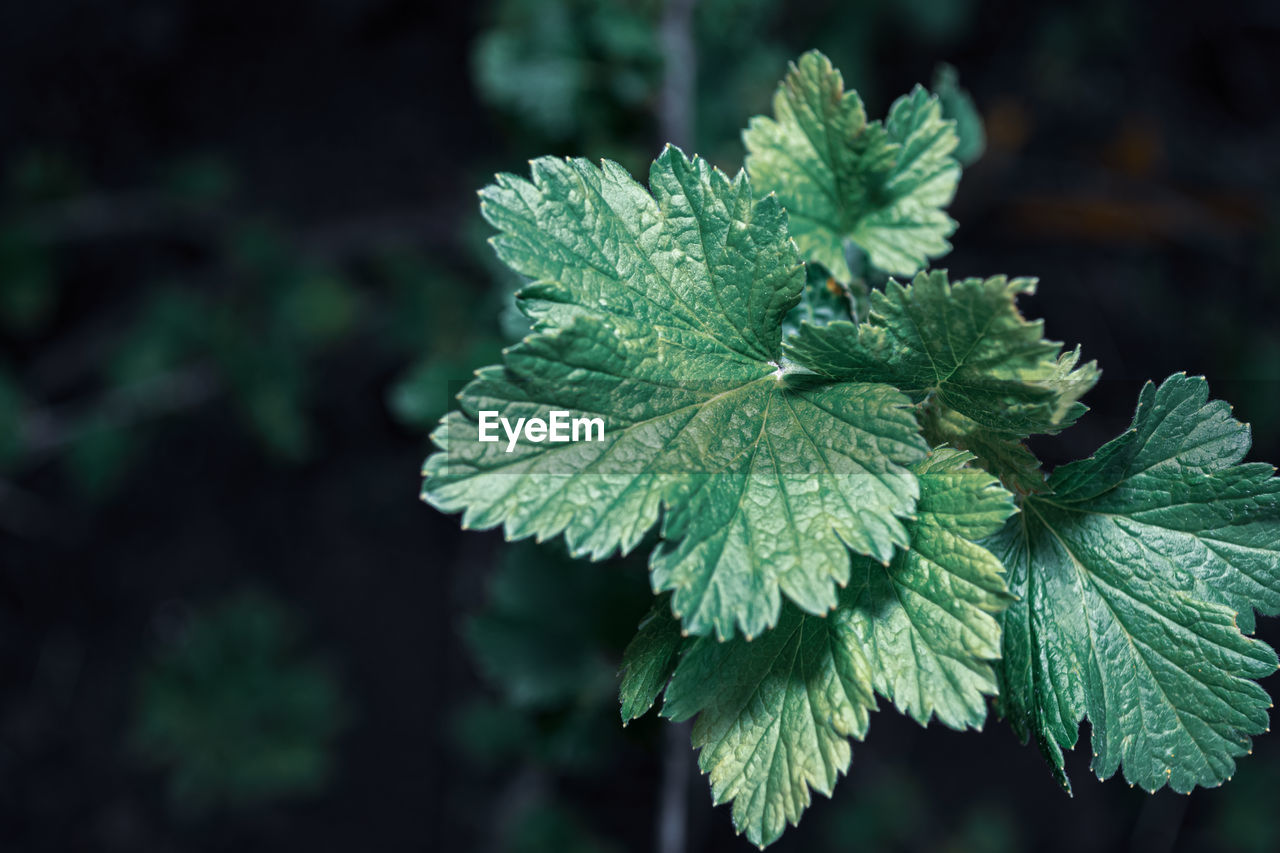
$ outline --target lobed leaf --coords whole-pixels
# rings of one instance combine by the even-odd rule
[[[911,547],[898,552],[889,567],[864,559],[856,560],[848,601],[852,623],[871,664],[875,689],[922,725],[935,715],[951,728],[981,728],[986,716],[986,698],[998,692],[993,662],[1000,658],[1000,627],[994,615],[1010,604],[1000,560],[974,541],[995,533],[1015,510],[1011,495],[989,474],[967,466],[973,455],[949,448],[939,448],[915,468],[922,489],[915,521],[910,524]]]
[[[672,615],[668,596],[664,596],[653,607],[641,623],[635,636],[624,651],[619,692],[621,717],[624,725],[646,713],[653,705],[666,686],[675,670],[683,641],[678,622]]]
[[[782,319],[798,300],[804,277],[776,198],[755,199],[745,173],[733,179],[669,147],[650,169],[651,195],[615,165],[545,159],[533,163],[533,182],[506,175],[484,193],[484,215],[501,230],[493,244],[509,266],[536,280],[520,294],[521,305],[537,323],[536,332],[504,353],[503,365],[481,370],[433,437],[440,450],[425,463],[423,498],[446,512],[463,511],[463,526],[502,528],[509,539],[563,535],[572,553],[595,559],[634,548],[661,517],[662,540],[650,557],[654,591],[672,591],[672,608],[691,634],[757,635],[776,623],[783,595],[809,613],[823,613],[836,606],[836,589],[849,580],[849,549],[887,562],[908,537],[901,519],[913,512],[918,487],[908,467],[927,452],[905,395],[882,383],[853,381],[790,387],[781,360]],[[604,419],[603,441],[557,444],[520,439],[509,453],[506,442],[480,443],[478,417],[481,410],[497,410],[513,421],[564,410]]]
[[[1004,560],[1018,603],[1005,612],[1001,706],[1020,736],[1034,736],[1065,788],[1061,748],[1074,746],[1082,718],[1092,721],[1093,770],[1103,779],[1122,767],[1126,780],[1151,791],[1167,784],[1179,792],[1222,783],[1234,773],[1234,758],[1249,751],[1251,736],[1266,730],[1271,701],[1255,680],[1276,670],[1276,653],[1239,629],[1253,630],[1253,609],[1272,615],[1280,610],[1280,482],[1269,465],[1239,464],[1250,444],[1248,428],[1232,419],[1224,402],[1209,402],[1205,380],[1175,374],[1157,388],[1149,382],[1143,390],[1132,427],[1088,459],[1058,468],[1047,482],[1052,494],[1027,496],[1022,513],[985,544]]]
[[[944,270],[918,274],[906,288],[891,280],[885,291],[872,293],[872,312],[866,324],[832,323],[822,327],[802,324],[799,333],[787,342],[787,356],[831,381],[881,381],[895,385],[916,400],[935,397],[939,403],[989,429],[1010,435],[1060,431],[1084,410],[1076,400],[1096,382],[1097,372],[1092,362],[1077,368],[1078,351],[1061,354],[1061,344],[1043,339],[1043,321],[1026,322],[1016,307],[1016,296],[1034,292],[1035,280],[996,277],[949,282]]]
[[[764,192],[776,192],[789,213],[792,233],[805,260],[818,260],[843,282],[851,281],[851,273],[844,257],[846,240],[866,250],[873,264],[891,274],[909,275],[951,249],[947,239],[957,225],[942,209],[953,200],[961,168],[951,154],[958,142],[953,121],[944,120],[938,100],[920,87],[895,101],[885,122],[869,122],[858,93],[844,90],[842,77],[823,54],[811,50],[790,67],[774,98],[774,117],[754,117],[742,136],[749,153],[745,165],[753,180]]]
[[[700,748],[699,765],[710,777],[714,803],[732,802],[734,825],[761,848],[779,838],[789,823],[795,825],[811,800],[810,790],[830,796],[840,774],[846,771],[852,756],[848,737],[864,738],[874,702],[870,666],[848,619],[833,615],[826,618],[805,614],[788,606],[775,628],[750,643],[740,639],[720,643],[711,638],[697,638],[683,655],[666,692],[662,715],[679,721],[698,715],[693,728],[693,747]]]
[[[917,518],[909,524],[912,542],[887,567],[866,559],[855,560],[854,581],[841,592],[839,607],[823,619],[786,606],[778,626],[753,642],[700,639],[688,643],[667,689],[662,714],[677,720],[699,715],[693,731],[694,747],[701,747],[700,766],[709,773],[716,804],[733,800],[733,822],[754,843],[764,846],[780,836],[788,822],[796,824],[815,791],[829,796],[852,756],[847,738],[864,738],[878,691],[923,725],[935,714],[947,725],[980,727],[986,715],[985,697],[995,693],[996,679],[991,663],[999,656],[999,626],[992,614],[1009,604],[1000,562],[973,541],[997,530],[1014,509],[1011,497],[989,474],[967,467],[971,455],[941,447],[915,467],[922,488]],[[649,655],[646,665],[653,669],[664,654]]]

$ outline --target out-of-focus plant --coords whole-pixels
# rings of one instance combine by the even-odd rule
[[[284,463],[306,462],[322,446],[314,414],[336,354],[356,341],[390,365],[418,359],[389,396],[396,417],[414,425],[439,415],[448,394],[415,394],[428,381],[465,378],[473,367],[493,357],[500,345],[498,330],[484,331],[469,320],[497,288],[461,280],[449,267],[426,263],[412,242],[390,250],[376,230],[335,250],[329,239],[248,215],[239,207],[235,169],[210,154],[176,159],[159,169],[153,181],[134,189],[107,192],[96,189],[64,158],[40,151],[18,159],[0,204],[0,401],[0,469],[16,482],[54,462],[64,469],[71,484],[89,499],[106,498],[127,477],[142,449],[178,417],[195,415],[216,402],[265,456]],[[111,301],[76,278],[80,269],[121,239],[131,242],[142,281]],[[0,492],[0,525],[8,521]]]
[[[649,596],[638,566],[621,565],[611,573],[572,559],[560,549],[517,544],[503,548],[482,609],[465,620],[464,633],[472,659],[493,697],[472,697],[455,707],[449,731],[450,746],[476,768],[528,789],[499,799],[513,799],[518,813],[481,831],[493,835],[495,848],[513,851],[612,850],[596,839],[569,803],[555,796],[555,781],[561,777],[580,777],[605,770],[625,744],[615,719],[616,663],[630,634],[629,627],[643,612]]]
[[[617,661],[631,633],[629,628],[647,607],[648,591],[639,571],[602,572],[590,564],[571,559],[560,549],[514,545],[504,548],[490,583],[486,606],[467,620],[464,635],[482,678],[503,701],[499,705],[473,704],[456,719],[460,745],[480,757],[506,744],[513,754],[560,771],[597,766],[607,753],[597,738],[614,730]],[[529,732],[530,737],[515,739],[499,735],[500,730]]]
[[[298,619],[283,603],[263,593],[249,591],[206,606],[171,628],[173,634],[152,654],[141,675],[132,738],[133,749],[146,764],[164,771],[173,804],[182,812],[201,813],[216,809],[248,807],[321,790],[333,772],[335,740],[348,716],[337,679],[328,663],[306,649]]]
[[[553,143],[573,139],[590,127],[597,143],[607,148],[635,135],[635,129],[651,119],[647,111],[661,76],[661,57],[653,24],[662,7],[659,0],[607,2],[600,0],[503,0],[494,7],[491,27],[476,41],[473,57],[474,78],[481,94],[490,104]]]
[[[874,83],[874,50],[897,30],[938,45],[961,36],[976,16],[972,0],[912,0],[906,3],[866,0],[810,10],[803,16],[786,16],[786,7],[777,0],[623,0],[552,0],[498,0],[472,53],[474,77],[479,95],[514,127],[512,135],[527,150],[591,150],[634,169],[642,167],[654,146],[671,140],[696,149],[713,163],[733,162],[741,115],[757,110],[767,100],[775,81],[774,71],[794,49],[779,32],[800,43],[818,43],[846,68],[848,78],[866,92]],[[660,139],[664,77],[672,73],[672,63],[692,62],[695,81],[685,108],[690,114],[692,139]],[[672,50],[672,28],[685,28],[694,53],[687,58]]]

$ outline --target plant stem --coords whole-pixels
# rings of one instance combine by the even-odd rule
[[[686,847],[687,807],[687,795],[688,781],[691,774],[693,753],[690,745],[691,725],[687,722],[664,725],[663,765],[663,775],[660,793],[657,833],[657,853],[685,853]]]
[[[660,143],[670,143],[684,149],[691,149],[694,141],[692,131],[697,60],[692,30],[692,15],[697,0],[668,0],[660,24],[659,37],[664,63],[664,73],[658,108]]]

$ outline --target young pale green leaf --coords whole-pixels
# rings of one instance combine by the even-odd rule
[[[909,275],[951,249],[947,239],[957,225],[942,209],[953,200],[961,169],[951,154],[957,143],[954,122],[943,120],[938,100],[919,86],[892,104],[886,123],[869,122],[857,92],[844,92],[842,77],[825,56],[813,50],[793,64],[774,97],[774,118],[754,117],[743,136],[748,152],[746,167],[756,185],[764,191],[777,193],[789,213],[792,233],[805,259],[819,261],[845,283],[852,277],[844,256],[846,240],[864,249],[876,266],[892,274]]]
[[[682,642],[679,621],[672,616],[669,596],[662,596],[641,623],[637,632],[624,652],[619,693],[623,725],[647,713],[666,686],[676,667]]]
[[[654,590],[673,592],[672,607],[691,634],[758,635],[776,622],[783,594],[809,613],[824,613],[836,605],[836,588],[849,580],[849,549],[886,561],[908,538],[901,519],[913,512],[918,487],[908,467],[927,452],[906,397],[888,385],[855,381],[789,387],[781,361],[781,321],[798,300],[804,277],[776,198],[755,199],[744,172],[733,179],[669,147],[650,169],[651,195],[616,165],[546,159],[533,162],[533,182],[505,175],[484,193],[483,213],[501,232],[493,242],[507,264],[535,280],[519,297],[538,325],[535,333],[505,352],[503,366],[481,370],[433,437],[441,450],[426,461],[423,497],[444,512],[463,511],[463,525],[486,528],[502,525],[508,538],[564,536],[572,553],[596,558],[633,548],[662,515],[662,541],[650,557]],[[479,441],[479,412],[496,410],[514,424],[519,417],[548,419],[557,410],[603,419],[603,439],[553,444],[521,432],[516,443]]]
[[[824,327],[804,326],[787,344],[787,355],[810,370],[831,380],[889,382],[917,400],[930,398],[987,429],[1015,436],[1060,431],[1085,410],[1076,400],[1098,380],[1094,362],[1077,367],[1078,351],[1061,354],[1061,344],[1043,339],[1043,322],[1026,322],[1017,309],[1016,296],[1035,291],[1033,279],[973,278],[951,283],[942,269],[919,274],[907,288],[891,281],[885,291],[872,293],[872,313],[866,324],[832,323]]]
[[[1034,736],[1065,787],[1061,747],[1073,747],[1082,718],[1091,720],[1095,773],[1103,779],[1122,767],[1126,780],[1152,791],[1166,784],[1178,791],[1220,784],[1234,773],[1234,758],[1250,750],[1250,736],[1266,730],[1271,701],[1255,680],[1276,671],[1275,652],[1239,631],[1253,629],[1253,609],[1270,615],[1280,611],[1280,482],[1269,465],[1240,463],[1250,444],[1248,428],[1233,419],[1225,403],[1209,401],[1205,380],[1176,374],[1157,388],[1149,382],[1143,390],[1131,429],[1102,447],[1092,458],[1061,467],[1048,479],[1049,494],[1026,497],[1022,513],[985,544],[1006,562],[1011,590],[1021,599],[1003,614],[1004,657],[1001,669],[1001,706],[1018,733]]]
[[[694,640],[683,655],[665,695],[662,715],[679,721],[698,715],[693,728],[693,746],[700,748],[699,765],[709,775],[716,805],[732,800],[734,826],[761,848],[779,838],[789,823],[796,824],[811,800],[811,790],[830,796],[839,775],[847,770],[852,754],[848,737],[864,738],[875,704],[870,667],[850,620],[839,611],[823,619],[786,606],[777,627],[750,643],[740,639],[720,643],[709,637]]]
[[[1011,495],[988,473],[966,466],[972,455],[949,448],[937,448],[915,468],[921,487],[916,520],[910,524],[911,549],[898,552],[889,567],[864,559],[856,559],[847,601],[852,623],[871,665],[876,690],[922,725],[935,713],[941,722],[953,728],[981,727],[986,717],[986,697],[998,692],[993,662],[1000,658],[1000,628],[994,615],[1010,603],[1000,561],[974,541],[995,533],[1015,510]]]

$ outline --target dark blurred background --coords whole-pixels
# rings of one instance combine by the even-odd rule
[[[615,672],[622,648],[648,604],[643,559],[590,565],[472,531],[418,503],[418,469],[450,389],[524,330],[509,306],[514,281],[490,256],[473,192],[542,153],[613,157],[639,175],[668,137],[736,171],[746,117],[764,111],[787,60],[814,46],[828,52],[877,117],[915,82],[964,87],[952,99],[975,155],[951,212],[961,223],[945,265],[954,275],[1037,274],[1042,290],[1023,309],[1105,369],[1079,427],[1035,446],[1053,464],[1086,455],[1127,425],[1143,379],[1200,372],[1255,430],[1254,459],[1280,461],[1280,5],[1271,2],[1033,4],[1011,0],[742,0],[500,0],[472,5],[385,0],[80,2],[5,4],[0,19],[0,839],[3,850],[287,850],[654,851],[659,812],[687,807],[688,850],[746,850],[666,723],[617,724]],[[831,801],[820,798],[776,850],[1275,850],[1280,738],[1267,734],[1223,789],[1151,796],[1089,775],[1087,743],[1068,758],[1076,796],[1059,792],[1039,756],[994,719],[983,734],[921,728],[885,708]]]

